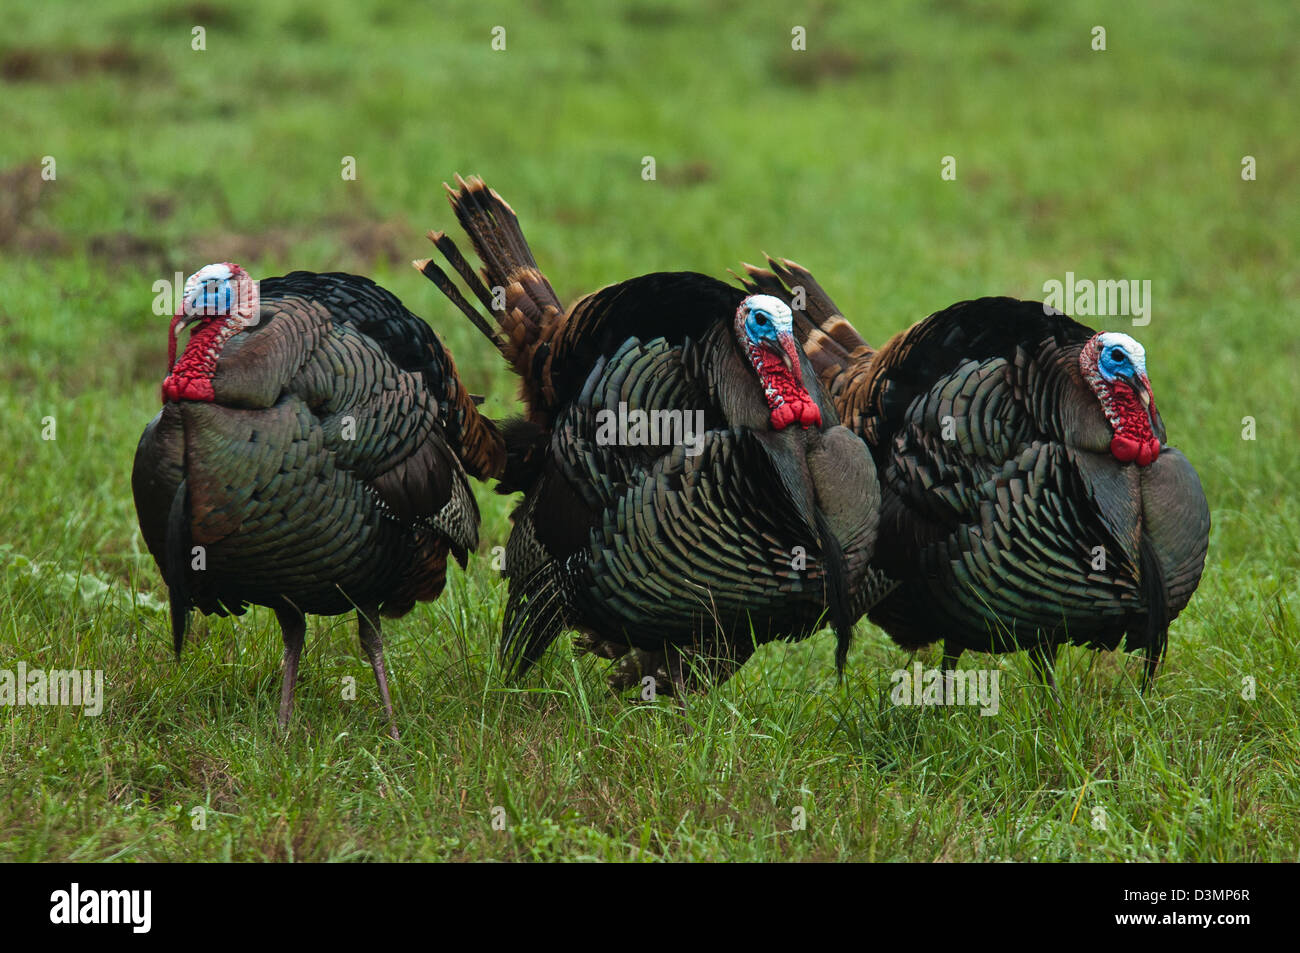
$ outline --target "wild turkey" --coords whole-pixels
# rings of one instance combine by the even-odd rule
[[[508,671],[524,673],[566,627],[582,632],[581,648],[619,661],[609,681],[616,688],[630,687],[650,675],[665,694],[724,680],[751,655],[755,645],[779,638],[798,639],[815,630],[827,610],[838,634],[837,661],[842,666],[853,622],[866,607],[850,603],[850,593],[862,593],[878,517],[878,497],[870,457],[859,440],[842,427],[792,337],[790,309],[773,297],[751,295],[708,276],[686,272],[645,274],[585,296],[567,312],[538,268],[511,208],[479,179],[459,180],[451,206],[484,265],[481,281],[446,234],[429,236],[500,326],[490,337],[520,378],[527,416],[504,427],[508,461],[501,491],[523,490],[505,558],[510,587],[500,650]],[[437,264],[424,260],[416,265],[480,327],[486,323]],[[683,421],[678,431],[653,430],[675,414]],[[614,423],[622,412],[631,424],[623,440]],[[651,425],[638,436],[635,421],[642,412]]]
[[[951,668],[964,649],[999,652],[1026,649],[1051,685],[1055,653],[1062,642],[1115,650],[1121,641],[1147,656],[1143,685],[1149,683],[1166,647],[1167,629],[1197,588],[1207,552],[1210,515],[1197,474],[1184,455],[1169,445],[1146,372],[1144,348],[1127,334],[1095,331],[1041,304],[1000,297],[960,302],[899,333],[876,352],[855,331],[808,272],[792,262],[769,260],[771,271],[748,266],[748,290],[782,296],[802,286],[808,307],[798,320],[807,353],[843,419],[870,447],[882,484],[881,546],[873,564],[900,586],[872,609],[870,619],[909,649],[945,639],[944,668]]]
[[[478,510],[465,475],[497,477],[505,460],[503,439],[462,387],[450,353],[426,324],[388,292],[361,276],[299,272],[255,283],[238,265],[208,265],[187,280],[183,307],[170,323],[169,374],[162,385],[164,407],[144,431],[135,456],[132,483],[140,528],[169,588],[174,646],[179,658],[191,607],[211,615],[242,614],[249,603],[273,608],[282,629],[286,658],[278,720],[288,727],[307,614],[335,615],[356,609],[361,643],[373,667],[392,735],[397,736],[384,663],[380,616],[402,616],[418,601],[434,600],[443,589],[448,551],[464,566],[468,552],[477,546]],[[197,323],[178,363],[175,359],[177,331]]]

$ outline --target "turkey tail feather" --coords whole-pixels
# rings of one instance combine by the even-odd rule
[[[494,311],[492,295],[480,276],[473,268],[453,240],[442,231],[429,231],[428,237],[466,284],[469,289],[489,312]]]
[[[564,600],[558,567],[553,563],[547,563],[533,573],[518,587],[512,586],[506,609],[500,653],[507,675],[522,676],[541,656],[562,630]]]
[[[565,312],[553,288],[539,269],[512,208],[477,176],[467,180],[456,176],[457,189],[447,188],[452,209],[484,266],[477,275],[453,241],[443,232],[430,232],[430,239],[488,312],[496,327],[489,331],[482,316],[454,286],[449,276],[429,260],[417,262],[416,267],[453,301],[495,345],[524,383],[523,395],[531,416],[541,422],[547,419],[555,396],[548,376],[551,340],[563,322]]]
[[[876,352],[843,316],[833,301],[808,270],[793,261],[765,256],[770,270],[744,263],[745,276],[737,276],[748,292],[772,294],[787,302],[793,310],[796,335],[815,372],[830,395],[845,422],[853,427],[857,424],[846,411],[844,391],[856,389],[863,369],[869,365]]]
[[[777,259],[764,255],[770,270],[744,263],[746,275],[740,279],[748,291],[772,294],[782,298],[793,305],[797,303],[803,306],[794,310],[801,337],[809,337],[835,353],[842,363],[860,349],[872,350],[870,346],[844,317],[829,295],[806,268],[789,259]],[[800,301],[794,301],[798,292],[802,292]]]
[[[452,206],[460,224],[470,238],[476,252],[483,261],[485,276],[490,283],[505,285],[534,274],[540,277],[540,271],[512,208],[480,178],[471,176],[468,181],[457,175],[458,190],[447,189]],[[559,308],[560,304],[549,284],[543,279],[544,290],[550,295],[538,295],[537,304],[543,307],[549,305]]]
[[[477,310],[464,296],[447,274],[430,258],[412,261],[413,266],[427,278],[473,323],[476,328],[495,344],[500,347],[496,332]],[[440,238],[445,238],[444,234],[430,231],[429,238],[437,245]]]

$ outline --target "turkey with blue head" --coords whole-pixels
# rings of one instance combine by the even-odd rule
[[[443,232],[429,236],[497,323],[490,337],[520,379],[526,415],[504,427],[508,459],[500,491],[522,491],[505,557],[509,586],[501,650],[507,669],[522,673],[568,628],[580,632],[580,647],[616,661],[610,684],[630,688],[649,676],[666,695],[728,678],[765,641],[803,638],[829,619],[837,633],[837,662],[842,666],[854,621],[865,611],[868,569],[878,518],[878,491],[867,448],[840,423],[793,335],[791,310],[782,301],[691,272],[647,274],[595,291],[566,310],[537,265],[510,207],[480,180],[459,181],[451,205],[483,265],[480,277]],[[430,260],[416,265],[481,328],[485,321],[445,272]]]
[[[801,290],[807,309],[795,317],[802,344],[844,422],[870,446],[882,487],[881,537],[890,543],[877,549],[874,565],[898,585],[868,616],[903,647],[916,648],[944,639],[948,669],[966,649],[993,652],[1026,651],[1050,684],[1057,647],[1065,643],[1142,652],[1147,661],[1142,684],[1149,683],[1166,648],[1168,625],[1186,607],[1202,576],[1211,518],[1198,475],[1185,455],[1168,443],[1140,344],[1126,333],[1096,331],[1038,302],[989,297],[955,304],[900,332],[878,350],[869,347],[807,270],[790,261],[769,260],[767,269],[747,266],[747,288],[789,300]]]
[[[186,283],[183,305],[171,321],[168,374],[162,385],[163,408],[145,430],[135,454],[132,483],[140,528],[169,589],[175,652],[180,655],[191,608],[207,614],[242,614],[250,603],[273,609],[284,635],[285,665],[279,712],[282,727],[289,723],[307,614],[357,613],[361,643],[371,663],[393,737],[397,735],[382,647],[380,617],[405,615],[417,601],[434,600],[443,590],[448,553],[462,564],[477,545],[479,516],[467,477],[499,477],[505,459],[503,438],[462,386],[450,353],[429,327],[388,292],[358,275],[297,272],[255,283],[239,265],[224,262],[200,269]],[[192,331],[178,360],[177,337],[187,327]]]

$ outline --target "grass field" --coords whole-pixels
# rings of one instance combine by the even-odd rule
[[[768,860],[1295,860],[1300,858],[1300,505],[1292,472],[1300,461],[1300,138],[1294,130],[1300,10],[1288,4],[1103,3],[1088,11],[1043,0],[817,5],[652,0],[597,14],[579,2],[416,4],[197,3],[35,3],[6,11],[0,69],[0,667],[103,669],[107,696],[98,718],[69,708],[0,707],[0,860],[697,859]],[[647,270],[694,269],[717,275],[764,250],[807,264],[873,342],[954,301],[991,293],[1042,299],[1044,281],[1076,277],[1151,280],[1151,324],[1109,323],[1140,338],[1170,437],[1198,467],[1215,520],[1203,584],[1175,626],[1156,691],[1137,694],[1137,661],[1075,649],[1061,652],[1062,710],[1052,710],[1023,658],[965,657],[964,666],[1003,666],[1000,713],[890,705],[889,675],[912,659],[862,621],[843,684],[835,681],[831,634],[765,648],[729,683],[686,707],[613,698],[598,664],[556,649],[536,676],[506,685],[493,660],[505,590],[484,554],[507,538],[509,501],[483,489],[482,552],[438,600],[385,627],[401,741],[390,740],[352,617],[311,619],[291,736],[275,730],[282,647],[273,615],[258,609],[238,621],[196,618],[183,659],[172,658],[162,583],[137,531],[129,485],[130,460],[165,373],[167,318],[153,314],[154,281],[229,258],[259,277],[298,268],[368,273],[434,324],[493,416],[513,412],[514,388],[495,354],[407,263],[430,252],[423,231],[453,224],[440,184],[457,172],[481,174],[512,203],[562,298]],[[356,701],[340,701],[343,677],[356,677]],[[791,50],[793,27],[806,27],[806,51]],[[1106,51],[1091,49],[1095,25],[1106,27]],[[956,180],[940,178],[943,156],[956,159]],[[1243,156],[1255,157],[1257,179],[1242,180]],[[492,50],[493,27],[505,27],[506,50]]]

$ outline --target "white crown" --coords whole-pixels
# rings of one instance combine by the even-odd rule
[[[1143,346],[1129,335],[1118,332],[1104,332],[1099,335],[1098,339],[1099,347],[1103,351],[1116,347],[1121,348],[1126,354],[1136,370],[1142,374],[1146,375],[1145,352]]]

